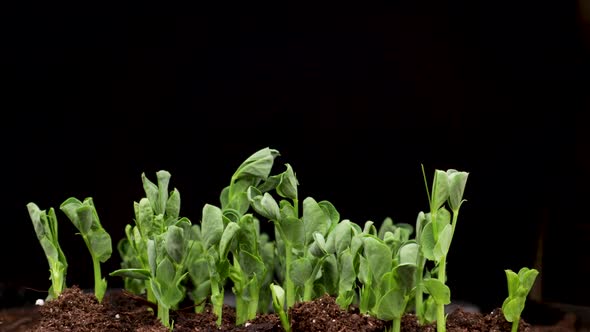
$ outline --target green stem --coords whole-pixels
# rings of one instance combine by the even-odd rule
[[[151,284],[148,279],[145,283],[146,289],[146,296],[148,301],[152,303],[156,303],[157,301],[157,300],[153,292],[151,285]]]
[[[313,292],[314,279],[312,278],[311,278],[304,282],[304,290],[303,301],[305,302],[310,301],[312,300]]]
[[[400,332],[401,330],[401,318],[394,318],[392,321],[392,332]]]
[[[281,308],[278,313],[281,323],[282,326],[285,331],[286,332],[291,332],[289,319],[288,319],[287,315],[283,309]]]
[[[519,317],[513,321],[512,324],[511,332],[517,332],[518,330],[518,325],[520,324],[518,324],[520,320],[520,317]]]
[[[165,327],[170,327],[169,314],[169,308],[165,306],[160,302],[158,302],[158,309],[157,316]]]
[[[218,283],[212,280],[211,282],[212,290],[211,299],[213,306],[213,312],[217,317],[217,326],[221,326],[222,320],[223,297],[222,293],[223,291],[223,286],[220,291],[220,288],[218,284]]]
[[[424,317],[423,286],[422,280],[423,276],[423,272],[424,264],[419,264],[417,267],[416,275],[415,302],[415,313],[417,317],[421,326],[425,323]],[[418,259],[419,263],[423,260],[422,255],[418,254],[419,255]]]
[[[444,308],[444,304],[437,304],[437,312],[436,310],[437,318],[437,332],[446,332],[446,320]],[[446,256],[443,256],[439,262],[438,275],[438,279],[443,285],[446,281]]]
[[[235,296],[236,304],[236,325],[241,325],[246,322],[248,318],[247,316],[247,312],[246,308],[247,306],[247,302],[243,300],[245,299],[244,298],[243,290],[241,291],[236,292]]]
[[[285,258],[286,269],[285,274],[285,283],[284,287],[286,294],[286,302],[287,308],[292,307],[295,303],[295,285],[291,278],[291,267],[290,267],[292,260],[293,255],[291,245],[285,241],[285,249],[286,253]]]
[[[99,302],[101,302],[103,297],[106,290],[106,285],[104,285],[105,281],[102,280],[101,276],[101,272],[100,261],[93,256],[92,258],[93,262],[94,276],[95,286],[94,284],[95,291],[95,295],[97,298]]]
[[[247,320],[256,318],[258,311],[259,296],[260,290],[258,289],[253,292],[250,293],[251,299],[248,303],[248,305]]]

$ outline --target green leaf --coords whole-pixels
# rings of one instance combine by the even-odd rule
[[[356,279],[356,273],[354,269],[354,258],[349,248],[340,255],[339,259],[340,277],[339,281],[338,290],[339,294],[350,291],[353,289]]]
[[[509,269],[508,268],[505,272],[507,279],[508,293],[510,297],[515,296],[518,288],[520,284],[520,281],[518,276],[516,273]]]
[[[291,264],[291,278],[295,285],[300,287],[304,286],[305,282],[311,278],[312,276],[313,267],[311,261],[307,258],[303,257],[293,261]]]
[[[266,268],[261,258],[247,251],[243,250],[239,254],[239,260],[244,272],[246,273],[246,276],[251,276],[255,275],[260,276],[264,276]]]
[[[446,172],[439,170],[435,170],[435,172],[432,190],[431,204],[430,207],[431,211],[435,211],[442,207],[447,200],[449,196],[449,190],[448,186],[449,186],[448,176]]]
[[[433,298],[436,304],[441,305],[446,305],[450,303],[450,289],[443,283],[439,279],[427,278],[423,280],[423,284],[428,292]]]
[[[460,207],[463,201],[463,196],[469,173],[465,172],[461,172],[451,169],[447,171],[449,186],[449,205],[453,211],[457,211]]]
[[[284,310],[285,302],[285,293],[284,289],[280,286],[273,283],[270,286],[273,299],[273,304],[275,311],[279,312],[280,311]]]
[[[92,253],[90,254],[94,257],[98,258],[101,263],[106,262],[110,257],[112,253],[112,245],[111,238],[107,232],[101,228],[92,232],[88,238],[90,245]]]
[[[180,264],[184,257],[184,231],[182,228],[175,226],[170,226],[166,231],[166,252],[176,263]]]
[[[318,204],[322,209],[324,213],[324,215],[328,217],[329,221],[327,224],[328,224],[328,228],[331,229],[337,225],[339,223],[340,219],[340,215],[338,211],[336,209],[333,204],[328,201],[325,200],[323,201],[318,202]]]
[[[278,185],[280,181],[283,174],[282,172],[281,174],[270,176],[264,181],[260,184],[255,187],[262,193],[267,192],[268,192],[276,188]]]
[[[328,236],[326,240],[326,251],[329,253],[336,253],[339,255],[345,250],[351,246],[352,238],[353,231],[349,220],[343,220],[336,225],[332,231],[328,233]]]
[[[260,206],[261,206],[264,213],[260,213],[264,216],[270,220],[279,220],[280,216],[280,211],[279,206],[273,197],[268,193],[264,193],[260,201]]]
[[[417,244],[413,242],[403,244],[399,251],[399,263],[402,264],[408,263],[411,264],[416,264],[418,256],[419,247],[418,244]]]
[[[257,178],[266,179],[271,171],[274,160],[279,154],[278,150],[271,149],[267,147],[260,150],[255,153],[246,159],[238,168],[231,178],[236,180],[246,176],[252,176]]]
[[[369,286],[372,284],[372,276],[371,267],[369,263],[369,260],[363,256],[359,256],[359,264],[358,277],[362,284]]]
[[[396,227],[393,222],[393,221],[390,217],[386,217],[379,228],[378,232],[378,236],[380,239],[384,239],[385,233],[389,231],[389,232],[393,233],[395,231]]]
[[[430,260],[435,261],[435,256],[434,251],[435,245],[434,236],[431,222],[429,222],[423,228],[420,240],[420,248],[424,257]]]
[[[257,213],[266,218],[270,220],[277,221],[281,218],[281,212],[278,205],[272,196],[267,192],[263,194],[255,187],[249,187],[247,193],[248,200],[250,201],[252,207]]]
[[[219,244],[219,248],[220,260],[226,259],[232,241],[237,232],[240,230],[240,226],[236,223],[230,222],[224,230]]]
[[[181,199],[179,191],[176,189],[173,190],[166,204],[166,210],[165,212],[167,216],[173,218],[173,219],[177,219],[179,218],[180,210]]]
[[[144,172],[141,176],[144,190],[144,191],[149,202],[153,211],[157,214],[161,213],[158,207],[158,194],[159,190],[157,186],[152,182],[148,179]]]
[[[415,285],[415,275],[417,268],[415,263],[403,263],[405,264],[400,264],[394,267],[393,272],[394,277],[397,283],[399,288],[405,292],[403,293],[409,293],[411,289],[413,289]]]
[[[166,210],[166,204],[168,200],[168,188],[171,175],[170,173],[164,170],[161,170],[156,173],[158,182],[158,200],[157,204],[158,208],[155,210],[157,214],[164,214]]]
[[[145,236],[149,236],[152,232],[153,227],[154,211],[150,202],[148,198],[142,198],[138,204],[138,225],[142,234]]]
[[[330,227],[330,221],[328,216],[324,212],[320,205],[311,197],[306,197],[303,202],[303,220],[305,231],[305,243],[308,244],[313,240],[313,233],[318,232],[324,236],[326,235],[328,230]]]
[[[147,242],[147,250],[148,262],[150,270],[152,276],[156,276],[157,260],[157,254],[155,241],[152,239],[148,239]]]
[[[416,237],[418,240],[421,236],[421,233],[424,226],[425,224],[426,226],[426,218],[424,212],[420,211],[418,214],[416,221]]]
[[[126,269],[118,269],[108,274],[111,276],[118,276],[122,277],[129,278],[144,280],[149,280],[151,276],[150,272],[148,269],[138,268],[128,268]]]
[[[224,225],[222,217],[222,212],[218,207],[209,204],[205,204],[202,213],[202,217],[201,230],[204,242],[205,247],[210,247],[218,244],[222,236],[224,229]]]
[[[536,269],[531,269],[524,267],[519,271],[518,275],[520,282],[521,286],[525,289],[527,295],[532,288],[536,279],[536,278],[539,273]]]
[[[436,225],[436,230],[440,233],[445,227],[451,223],[451,215],[449,211],[446,208],[442,207],[437,211],[436,216],[436,221],[435,219]]]
[[[407,300],[404,295],[403,291],[399,289],[392,289],[387,291],[383,297],[378,301],[377,306],[376,314],[377,318],[384,320],[388,320],[399,319],[405,311]]]
[[[293,247],[297,249],[303,249],[305,242],[305,230],[304,225],[302,220],[292,217],[288,217],[281,220],[280,225],[282,229],[285,236],[284,240],[290,244]]]
[[[74,225],[78,230],[82,230],[77,212],[77,209],[82,206],[82,202],[81,202],[76,198],[70,197],[60,205],[60,209],[68,218]]]
[[[160,285],[170,285],[174,284],[176,271],[172,262],[166,257],[158,264],[156,272],[156,278]]]
[[[502,309],[505,319],[509,322],[513,322],[519,320],[525,305],[524,302],[525,302],[523,298],[518,297],[516,298],[512,298],[503,304]]]
[[[383,243],[380,239],[372,236],[367,236],[364,240],[364,255],[368,261],[374,280],[380,280],[385,273],[391,271],[392,267],[392,253],[389,247]]]
[[[309,250],[312,255],[319,258],[323,257],[328,254],[327,253],[326,248],[326,243],[324,238],[322,234],[316,231],[313,235],[314,241],[310,246]]]
[[[59,259],[58,251],[54,244],[46,237],[43,237],[40,241],[40,243],[42,247],[47,258],[56,261],[60,260]]]
[[[377,235],[377,230],[375,226],[374,227],[374,222],[369,220],[370,221],[365,222],[364,228],[363,229],[363,233],[371,235]]]
[[[438,240],[433,251],[434,256],[436,261],[439,262],[443,257],[447,256],[450,246],[453,234],[452,233],[452,226],[448,223],[442,230],[439,235]]]
[[[298,182],[294,172],[292,168],[289,164],[284,164],[287,168],[285,172],[280,175],[280,180],[276,188],[277,193],[282,197],[291,199],[292,200],[296,200],[298,197],[297,187],[299,183]]]

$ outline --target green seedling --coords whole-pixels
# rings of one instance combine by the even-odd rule
[[[537,276],[540,273],[535,269],[531,269],[524,267],[519,270],[518,274],[509,269],[505,270],[508,286],[508,297],[503,301],[502,308],[503,314],[506,320],[512,323],[511,332],[517,332],[520,320],[521,314],[525,307],[525,303],[528,295],[533,286]]]
[[[275,190],[282,198],[279,205],[269,192],[262,193],[258,188],[252,187],[248,188],[248,197],[254,210],[263,217],[273,222],[275,227],[276,241],[280,270],[279,274],[282,280],[286,298],[286,304],[289,309],[299,300],[307,301],[312,299],[314,295],[314,289],[324,261],[328,254],[325,247],[325,237],[330,229],[338,223],[339,215],[333,205],[327,201],[316,202],[311,196],[304,199],[302,217],[299,217],[298,205],[297,180],[291,167],[287,164],[287,170],[279,176],[279,182]]]
[[[279,285],[275,285],[273,282],[270,286],[273,302],[272,300],[274,310],[278,315],[282,326],[285,332],[291,332],[291,328],[289,319],[286,313],[285,308],[286,303],[285,300],[285,290]]]
[[[171,176],[169,172],[162,170],[157,172],[157,185],[150,181],[143,172],[141,176],[143,186],[146,196],[139,201],[133,203],[135,225],[126,225],[125,230],[126,237],[119,241],[118,249],[122,259],[121,269],[114,271],[109,275],[123,277],[126,289],[138,295],[145,292],[148,302],[157,303],[151,287],[149,280],[143,277],[150,269],[148,255],[147,243],[149,239],[153,239],[159,235],[163,234],[170,225],[174,225],[179,222],[180,204],[181,200],[179,191],[175,189],[169,193],[168,188]]]
[[[200,226],[195,224],[191,226],[190,252],[187,261],[188,274],[193,287],[190,291],[190,295],[194,303],[196,313],[202,313],[205,308],[207,298],[210,296],[211,290],[210,276],[206,252],[203,242]]]
[[[195,237],[189,219],[180,216],[180,192],[176,189],[169,193],[168,187],[171,176],[169,172],[162,170],[157,172],[157,185],[152,182],[142,173],[142,181],[146,196],[138,202],[134,202],[135,226],[127,225],[125,229],[126,237],[120,241],[119,246],[123,259],[122,268],[110,273],[111,276],[120,276],[127,280],[125,285],[133,285],[135,291],[146,292],[147,300],[157,304],[158,308],[157,316],[164,326],[171,327],[169,312],[185,297],[185,290],[182,283],[188,273],[187,262],[189,262]]]
[[[203,242],[208,266],[211,290],[211,300],[213,307],[213,312],[217,317],[217,325],[220,326],[222,321],[222,309],[224,302],[225,285],[230,272],[230,263],[228,257],[228,253],[233,239],[239,229],[239,225],[231,221],[223,215],[221,209],[213,205],[207,204],[203,207],[201,223],[201,229]]]
[[[110,258],[112,251],[111,237],[103,228],[100,221],[91,196],[87,198],[82,202],[76,198],[72,197],[62,203],[60,208],[78,230],[84,241],[92,257],[95,283],[95,295],[99,302],[101,302],[108,286],[105,278],[102,278],[100,263],[104,263]]]
[[[58,242],[58,229],[57,218],[54,209],[50,208],[48,213],[44,210],[40,210],[36,204],[31,202],[27,204],[27,209],[35,230],[38,239],[45,253],[49,265],[51,285],[48,292],[47,300],[56,299],[66,287],[66,274],[68,265],[64,254]]]
[[[417,313],[421,322],[427,321],[432,317],[427,317],[429,310],[428,305],[433,302],[422,302],[423,292],[429,293],[434,304],[437,327],[437,331],[442,332],[446,331],[446,318],[443,306],[450,303],[450,291],[446,283],[446,261],[457,222],[460,208],[463,202],[463,195],[468,176],[468,172],[459,172],[452,169],[447,171],[435,170],[431,193],[429,192],[425,174],[422,167],[429,202],[430,212],[423,215],[419,215],[416,228],[419,235],[416,239],[419,245],[420,253],[417,257],[417,285],[415,305]],[[434,262],[437,278],[423,278],[422,274],[425,262],[424,258]],[[450,212],[445,206],[445,202],[451,208]]]
[[[364,234],[363,241],[363,251],[360,257],[359,278],[361,284],[359,309],[363,312],[368,312],[381,320],[392,320],[392,331],[399,332],[401,325],[401,319],[412,297],[415,284],[416,258],[418,250],[417,244],[404,238],[402,241],[397,242],[393,233],[386,231],[383,240],[370,232]]]

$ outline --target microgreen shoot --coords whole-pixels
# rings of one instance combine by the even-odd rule
[[[524,267],[519,270],[518,274],[509,269],[505,270],[508,286],[508,296],[503,302],[502,307],[503,315],[507,321],[512,323],[511,331],[514,332],[518,331],[518,327],[522,311],[524,310],[526,299],[535,282],[536,278],[539,273],[536,269],[531,269]]]
[[[446,318],[443,306],[450,303],[450,291],[446,285],[446,263],[447,257],[459,214],[459,210],[463,202],[463,194],[468,176],[468,172],[461,172],[451,169],[446,171],[435,170],[431,193],[429,192],[423,166],[422,169],[430,208],[430,212],[419,217],[417,221],[417,227],[420,236],[417,240],[419,244],[421,254],[417,258],[418,272],[423,272],[424,258],[434,262],[437,273],[437,278],[423,278],[421,273],[417,277],[416,311],[420,316],[420,322],[427,321],[426,315],[428,311],[422,300],[422,291],[428,292],[435,304],[436,310],[437,331],[444,332],[446,328]],[[451,207],[451,212],[445,208],[445,202]]]
[[[278,315],[282,326],[285,332],[290,332],[291,328],[289,319],[285,310],[286,301],[285,300],[285,292],[283,288],[279,285],[272,283],[270,286],[273,302],[272,300],[274,310]]]
[[[26,205],[38,239],[43,249],[49,264],[50,276],[51,283],[46,300],[56,299],[66,287],[66,274],[68,265],[64,254],[58,242],[58,229],[57,218],[54,209],[50,208],[48,212],[41,210],[35,203],[31,202]]]
[[[185,289],[181,283],[188,273],[187,268],[195,237],[191,228],[190,220],[184,217],[180,218],[180,192],[176,189],[169,193],[168,187],[171,176],[169,172],[162,170],[157,172],[157,185],[150,181],[143,172],[142,177],[143,186],[146,196],[138,202],[134,202],[135,226],[127,225],[125,229],[126,237],[120,241],[119,246],[123,261],[121,269],[111,272],[110,276],[120,276],[126,279],[134,279],[143,281],[143,285],[134,283],[141,292],[145,289],[148,301],[156,303],[158,307],[157,316],[165,327],[172,327],[169,317],[169,310],[175,307],[185,297]]]
[[[95,287],[95,295],[99,302],[101,302],[108,286],[105,278],[102,278],[100,263],[104,263],[110,258],[112,251],[111,237],[104,229],[101,224],[91,196],[87,198],[82,202],[73,196],[62,203],[60,208],[78,230],[90,252],[93,263]]]

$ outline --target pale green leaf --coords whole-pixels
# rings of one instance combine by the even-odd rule
[[[428,292],[433,298],[435,302],[439,305],[446,305],[450,303],[450,288],[440,281],[441,280],[431,278],[427,278],[423,280],[423,284]]]
[[[221,211],[218,207],[209,204],[205,204],[203,208],[202,215],[201,231],[205,247],[210,247],[218,244],[222,236],[224,229],[224,225]]]
[[[175,226],[170,226],[166,231],[166,252],[176,263],[180,264],[184,257],[184,231],[182,228]]]
[[[308,244],[313,240],[313,233],[318,232],[325,236],[330,226],[330,221],[328,216],[324,212],[320,205],[311,197],[306,197],[303,202],[303,220],[305,231],[305,243]]]
[[[464,192],[469,173],[465,172],[460,172],[452,169],[447,171],[449,184],[449,204],[452,210],[457,211],[462,203],[463,199]]]
[[[446,172],[439,170],[435,170],[435,174],[433,182],[431,202],[431,207],[430,205],[431,211],[438,210],[447,201],[449,194],[449,190],[448,186],[449,184],[448,180],[448,176]]]

